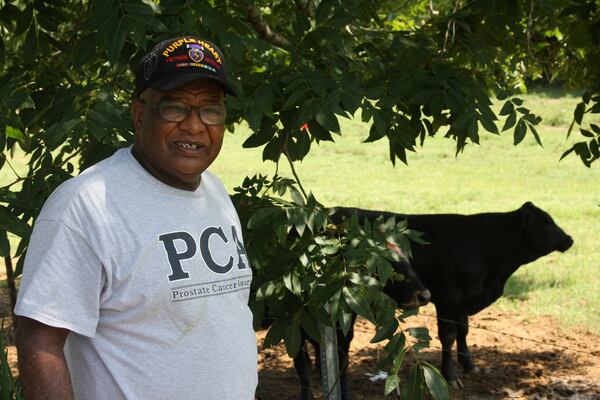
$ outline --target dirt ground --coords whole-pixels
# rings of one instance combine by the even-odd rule
[[[451,398],[459,400],[518,399],[544,400],[548,399],[600,400],[600,337],[589,333],[563,328],[550,317],[527,318],[514,314],[500,312],[492,307],[471,318],[468,340],[473,358],[480,369],[478,373],[460,375],[464,388],[451,391]],[[370,323],[359,319],[356,326],[354,339],[350,349],[349,380],[354,400],[370,399],[384,399],[384,381],[371,382],[368,375],[377,373],[377,362],[383,355],[383,344],[369,344],[374,329]],[[259,361],[259,394],[262,400],[295,400],[299,398],[299,381],[282,344],[273,348],[260,350]],[[433,338],[429,349],[420,351],[418,357],[439,367],[440,347],[435,318],[435,311],[431,305],[423,308],[418,316],[410,318],[410,326],[426,326]],[[323,399],[316,370],[312,377],[312,386],[317,399]],[[266,332],[262,331],[258,333],[260,344]],[[412,364],[411,357],[406,357],[407,366]],[[386,398],[397,399],[396,395],[392,394]],[[401,378],[408,379],[408,370]]]
[[[492,307],[471,318],[468,340],[473,358],[480,369],[479,373],[460,376],[464,388],[451,391],[451,399],[460,400],[522,399],[533,400],[565,399],[572,400],[600,400],[600,337],[586,332],[563,328],[550,317],[535,318],[500,312]],[[383,355],[383,344],[369,344],[374,332],[372,324],[359,318],[355,327],[355,337],[351,345],[349,369],[349,381],[354,400],[371,400],[384,399],[384,381],[370,382],[368,374],[377,374],[377,363]],[[267,349],[261,348],[266,331],[257,332],[261,346],[259,350],[259,385],[258,394],[262,400],[295,400],[299,398],[299,382],[291,361],[282,345]],[[422,307],[419,315],[409,318],[407,326],[426,326],[433,338],[430,348],[421,351],[417,357],[438,366],[440,350],[435,319],[435,311],[432,306]],[[10,318],[6,318],[3,326],[9,334],[8,358],[14,373],[16,373],[16,354],[10,330]],[[313,371],[312,384],[316,399],[322,399],[318,374]],[[5,290],[0,290],[0,312],[6,316],[8,301]],[[408,369],[414,362],[408,355],[402,379],[408,378]],[[396,395],[391,395],[386,399],[396,399]]]

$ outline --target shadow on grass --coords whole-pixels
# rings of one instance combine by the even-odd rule
[[[536,290],[548,288],[561,288],[566,286],[566,282],[556,280],[551,278],[543,279],[537,277],[534,279],[530,277],[518,276],[511,276],[505,285],[503,295],[507,299],[511,301],[524,301],[528,299],[528,293]]]
[[[579,91],[570,90],[558,87],[550,87],[536,86],[528,89],[528,94],[535,95],[540,97],[551,98],[555,99],[567,97],[576,98],[580,98],[584,91],[579,90]]]

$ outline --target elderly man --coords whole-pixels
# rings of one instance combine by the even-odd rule
[[[221,150],[226,114],[224,94],[236,95],[227,80],[222,52],[215,44],[189,35],[161,42],[143,58],[136,72],[136,99],[130,109],[135,128],[135,143],[62,184],[49,198],[36,222],[26,257],[16,312],[19,316],[17,340],[21,381],[27,399],[161,399],[253,399],[257,383],[257,351],[251,312],[247,305],[252,274],[244,247],[239,219],[220,180],[207,170]]]

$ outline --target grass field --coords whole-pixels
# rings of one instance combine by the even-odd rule
[[[482,133],[481,145],[470,145],[456,158],[454,142],[443,137],[429,138],[418,152],[409,154],[409,166],[399,163],[394,168],[388,158],[387,142],[361,143],[369,129],[358,120],[342,121],[343,136],[336,138],[336,143],[324,143],[314,147],[308,157],[296,167],[305,188],[313,192],[318,200],[327,206],[343,205],[411,213],[472,213],[492,211],[511,211],[529,200],[549,212],[558,224],[574,238],[575,245],[565,254],[554,253],[522,268],[509,280],[503,297],[495,306],[529,315],[551,315],[567,326],[590,331],[600,335],[600,190],[600,169],[597,164],[590,169],[583,166],[577,158],[570,156],[559,162],[559,158],[568,147],[566,133],[577,98],[557,91],[536,91],[526,96],[526,106],[546,120],[538,130],[543,143],[541,148],[531,136],[518,146],[514,146],[512,137],[507,133],[500,136]],[[211,169],[221,177],[230,191],[241,182],[244,176],[259,172],[272,174],[276,168],[273,162],[262,163],[260,150],[240,147],[249,132],[241,127],[233,134],[227,134],[221,156]],[[281,162],[279,172],[291,176],[286,163]]]
[[[318,200],[327,206],[343,205],[411,213],[470,213],[514,210],[528,200],[549,212],[560,226],[573,236],[575,245],[565,254],[554,253],[520,269],[509,281],[503,298],[494,306],[528,315],[551,315],[567,326],[587,330],[600,335],[600,192],[600,164],[588,169],[573,155],[559,162],[560,155],[570,146],[566,140],[566,131],[578,98],[560,91],[543,90],[524,96],[527,107],[544,118],[544,123],[538,130],[543,142],[542,148],[530,137],[515,148],[508,133],[498,136],[482,133],[481,145],[470,145],[456,158],[454,141],[440,137],[427,139],[423,148],[409,155],[409,166],[400,163],[393,167],[388,158],[387,141],[365,144],[360,141],[367,137],[368,128],[358,120],[342,120],[343,136],[336,138],[336,143],[324,143],[314,147],[308,157],[296,167],[305,188],[313,192]],[[276,164],[262,162],[260,149],[243,149],[241,145],[249,133],[244,127],[239,127],[234,134],[227,133],[221,156],[210,169],[221,177],[230,191],[242,181],[243,177],[257,173],[272,174]],[[5,166],[0,173],[0,184],[12,181],[14,174]],[[287,163],[281,163],[279,172],[291,177]]]

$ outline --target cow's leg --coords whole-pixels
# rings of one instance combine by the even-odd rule
[[[440,312],[438,308],[438,335],[442,345],[442,351],[441,370],[442,374],[450,386],[455,387],[461,386],[463,384],[458,380],[458,376],[452,358],[452,350],[456,337],[456,325],[453,318],[453,314],[448,315]]]
[[[296,371],[299,377],[301,386],[300,400],[312,400],[313,396],[310,383],[310,361],[308,353],[305,344],[303,344],[300,349],[298,353],[293,360]]]
[[[474,364],[471,357],[468,347],[466,338],[468,334],[468,315],[465,313],[459,315],[457,326],[457,344],[458,360],[463,367],[465,372],[477,372],[478,368]]]

